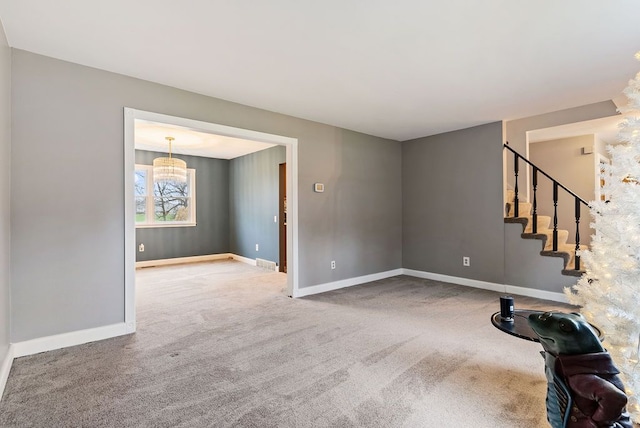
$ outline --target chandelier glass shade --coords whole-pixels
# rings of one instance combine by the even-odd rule
[[[172,156],[171,146],[174,139],[173,137],[165,137],[169,142],[169,157],[158,157],[153,160],[153,171],[154,181],[167,182],[175,182],[186,183],[187,179],[187,167],[186,162],[180,159],[174,158]]]

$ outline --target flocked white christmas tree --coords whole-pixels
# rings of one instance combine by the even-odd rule
[[[605,334],[604,345],[619,369],[629,397],[628,410],[635,422],[640,422],[640,368],[639,364],[640,314],[640,72],[624,91],[629,101],[624,113],[631,113],[620,126],[618,137],[620,144],[608,147],[611,163],[605,167],[602,175],[604,200],[591,202],[592,227],[596,232],[592,239],[590,249],[579,252],[586,272],[575,286],[565,290],[570,302],[581,307],[581,311],[588,321],[602,329]],[[640,61],[640,51],[636,56]]]

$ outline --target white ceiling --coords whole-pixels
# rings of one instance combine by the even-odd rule
[[[231,159],[249,154],[275,146],[275,144],[271,144],[218,135],[179,126],[135,119],[135,148],[139,150],[147,150],[161,152],[168,152],[168,142],[165,137],[173,137],[172,148],[172,153],[223,159]]]
[[[541,0],[535,1],[479,0],[336,0],[312,1],[290,0],[249,1],[195,0],[184,2],[172,0],[114,0],[104,1],[68,0],[0,0],[0,16],[12,47],[136,77],[232,101],[398,140],[405,140],[502,119],[513,119],[615,98],[640,66],[632,55],[640,49],[639,0]]]

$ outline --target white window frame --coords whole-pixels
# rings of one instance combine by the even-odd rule
[[[155,220],[155,198],[153,192],[154,187],[153,170],[152,165],[135,164],[135,171],[143,169],[147,171],[146,178],[147,181],[146,186],[147,190],[146,201],[146,222],[136,222],[136,228],[178,227],[192,227],[197,225],[196,218],[196,170],[192,168],[187,168],[187,176],[190,193],[189,198],[189,221],[164,221],[160,222]]]

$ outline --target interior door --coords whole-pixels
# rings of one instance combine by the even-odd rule
[[[286,273],[287,271],[287,211],[286,188],[286,163],[279,164],[279,242],[279,271]]]

